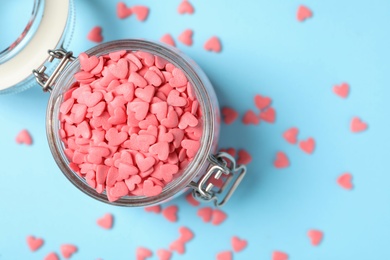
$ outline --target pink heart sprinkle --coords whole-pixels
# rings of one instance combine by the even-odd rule
[[[142,247],[138,247],[136,250],[136,259],[139,260],[143,260],[152,256],[153,255],[152,251],[146,248]]]
[[[129,191],[131,191],[135,190],[137,184],[140,184],[142,181],[141,177],[138,175],[132,175],[134,176],[130,176],[127,180],[126,178],[125,183]]]
[[[21,131],[20,131],[16,137],[16,142],[19,144],[31,145],[32,143],[32,138],[29,132],[27,132],[29,131],[25,129]]]
[[[198,120],[194,115],[189,112],[185,112],[180,118],[179,125],[178,125],[180,129],[184,129],[188,127],[188,126],[193,127],[197,126],[198,124]]]
[[[192,194],[193,193],[188,193],[185,198],[186,198],[187,202],[191,205],[196,207],[200,205],[200,202],[195,199]]]
[[[221,43],[218,37],[214,36],[207,40],[206,43],[204,45],[204,49],[208,51],[219,52],[221,52],[222,46],[221,48]]]
[[[103,40],[103,38],[101,34],[102,32],[102,28],[100,26],[96,26],[94,27],[93,27],[89,33],[88,32],[87,39],[89,39],[91,41],[98,43],[102,42]]]
[[[333,88],[333,92],[337,95],[343,98],[347,98],[347,97],[349,93],[349,84],[347,83],[343,83],[340,85],[335,85]]]
[[[54,252],[52,252],[50,253],[44,257],[44,260],[59,260],[59,259],[58,255]]]
[[[236,236],[234,236],[231,241],[232,247],[234,251],[235,252],[239,252],[246,248],[247,244],[247,241]]]
[[[180,227],[179,230],[180,236],[180,240],[186,243],[187,242],[192,240],[194,236],[193,232],[188,228],[186,227]]]
[[[174,68],[172,71],[172,75],[173,77],[169,80],[169,84],[173,87],[175,88],[187,86],[188,80],[186,76],[182,70],[178,68]],[[178,91],[174,90],[172,90],[169,94],[171,94],[172,91],[175,91],[174,92],[176,96],[180,93]],[[186,104],[182,105],[185,106]],[[168,102],[169,104],[169,101]]]
[[[162,191],[162,187],[158,185],[154,185],[153,181],[149,180],[145,180],[143,184],[143,192],[144,196],[151,197],[159,195]]]
[[[106,133],[105,137],[108,141],[109,145],[116,146],[120,145],[121,144],[128,139],[128,134],[125,132],[119,132],[114,128],[110,128]]]
[[[203,207],[205,208],[201,208],[197,211],[197,215],[202,218],[203,222],[210,222],[212,218],[213,210],[211,207]]]
[[[260,110],[262,110],[270,106],[271,102],[272,102],[271,98],[259,95],[258,93],[257,96],[256,94],[254,100],[256,107]]]
[[[156,205],[154,206],[146,207],[144,208],[146,212],[152,212],[158,214],[161,212],[161,207],[160,205]]]
[[[128,110],[135,112],[135,119],[139,120],[143,120],[147,116],[149,109],[149,103],[142,101],[134,101],[128,104]]]
[[[135,160],[137,165],[141,172],[144,172],[152,168],[155,163],[155,159],[152,157],[147,157],[145,158],[141,153],[137,153],[135,157]]]
[[[179,95],[181,93],[176,90],[172,90],[169,94],[167,99],[167,103],[168,105],[182,107],[187,105],[187,100]]]
[[[307,7],[303,5],[299,6],[299,7],[297,11],[297,20],[301,22],[305,21],[307,19],[312,17],[312,15],[313,15],[311,10]]]
[[[223,107],[221,110],[221,112],[223,116],[223,120],[225,124],[232,124],[238,117],[238,113],[233,109],[229,107]]]
[[[237,164],[248,164],[252,161],[252,157],[251,156],[245,149],[242,149],[238,151],[238,155]]]
[[[69,258],[76,252],[77,252],[78,248],[74,245],[70,244],[63,244],[65,245],[61,245],[60,249],[61,253],[62,254],[64,258],[68,259]]]
[[[349,173],[344,173],[338,177],[337,182],[341,187],[347,190],[349,190],[353,189],[352,179],[352,175]]]
[[[111,74],[115,76],[116,78],[121,79],[125,79],[129,73],[129,64],[127,60],[125,59],[120,59],[116,64],[112,64],[108,66],[108,68]]]
[[[192,46],[193,42],[192,38],[193,34],[193,31],[191,29],[187,29],[181,33],[178,38],[179,41],[184,44],[188,46]]]
[[[178,7],[177,11],[178,11],[179,14],[193,14],[194,12],[194,8],[189,1],[185,0],[183,0]]]
[[[80,53],[80,55],[78,56],[80,63],[80,68],[83,70],[88,72],[95,68],[99,63],[99,59],[95,56],[93,56],[89,57],[86,53]]]
[[[284,152],[277,152],[275,161],[274,162],[274,167],[279,169],[281,168],[285,168],[289,166],[289,160],[287,156]]]
[[[212,213],[212,224],[215,225],[219,225],[223,222],[224,222],[227,217],[226,213],[221,210],[217,209],[214,209]]]
[[[184,254],[185,252],[185,242],[181,241],[180,239],[173,241],[170,245],[169,247],[171,251],[175,251],[180,254]]]
[[[275,111],[272,107],[268,107],[270,108],[266,108],[265,110],[261,111],[260,115],[260,119],[261,119],[269,123],[274,123],[275,121],[276,112]]]
[[[162,210],[162,213],[163,215],[168,221],[173,222],[177,222],[177,215],[178,207],[175,205],[171,205]]]
[[[158,251],[157,249],[157,254],[160,260],[170,260],[172,255],[172,253],[168,250],[163,249],[159,249]]]
[[[367,123],[363,122],[359,117],[354,117],[351,122],[350,127],[351,132],[356,133],[358,133],[366,130],[368,126]]]
[[[158,156],[159,160],[166,161],[169,155],[169,144],[166,142],[159,142],[150,146],[149,151],[150,153]]]
[[[312,154],[314,150],[315,146],[315,140],[311,137],[306,140],[302,141],[300,141],[299,146],[304,152],[308,154]]]
[[[129,77],[128,81],[134,84],[135,86],[143,88],[147,86],[148,83],[147,82],[144,77],[143,77],[139,74],[136,72],[132,72]]]
[[[230,251],[221,251],[223,252],[219,252],[216,256],[216,259],[219,260],[232,260],[233,258],[232,252]]]
[[[299,132],[299,129],[295,127],[292,127],[285,131],[283,134],[284,139],[291,144],[296,144],[297,142],[297,136]]]
[[[117,5],[117,17],[120,19],[124,19],[132,15],[132,11],[131,8],[128,8],[125,3],[121,2],[120,1]]]
[[[105,229],[111,229],[113,225],[113,215],[109,213],[106,214],[102,217],[97,220],[97,225]]]
[[[155,92],[155,87],[151,86],[147,86],[144,88],[137,88],[135,91],[135,96],[141,99],[146,102],[150,103],[151,102]],[[151,73],[155,73],[154,72],[151,71]],[[157,74],[155,74],[156,76],[157,77],[158,77]]]
[[[40,238],[37,238],[33,236],[27,236],[26,241],[27,239],[27,244],[31,251],[36,251],[40,248],[41,248],[44,243],[44,240]]]
[[[288,255],[286,253],[279,251],[274,251],[272,255],[272,260],[288,260]]]
[[[258,118],[256,114],[251,110],[248,110],[244,115],[242,119],[242,122],[246,125],[252,124],[257,125],[260,123],[260,118]]]
[[[176,46],[175,42],[173,38],[170,34],[167,34],[163,35],[160,39],[160,41],[164,43],[174,47]]]
[[[323,238],[323,232],[319,230],[309,230],[307,234],[310,240],[310,241],[313,246],[318,246],[321,242]]]
[[[135,6],[131,7],[131,11],[136,14],[138,20],[141,21],[145,21],[147,19],[149,12],[149,8],[145,6],[143,6],[137,5],[139,6]]]
[[[124,181],[119,181],[121,182],[116,182],[114,186],[110,190],[110,195],[114,197],[118,197],[126,196],[129,192],[129,188],[128,190],[127,186]]]

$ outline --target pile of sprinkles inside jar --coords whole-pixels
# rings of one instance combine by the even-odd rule
[[[65,148],[64,152],[69,161],[69,167],[99,193],[106,192],[109,201],[115,201],[124,196],[155,196],[161,193],[164,187],[178,175],[195,156],[200,146],[200,139],[202,135],[201,109],[191,85],[183,71],[164,59],[147,52],[122,50],[98,57],[83,53],[79,55],[80,69],[73,77],[77,80],[63,96],[63,102],[60,107],[60,136]]]

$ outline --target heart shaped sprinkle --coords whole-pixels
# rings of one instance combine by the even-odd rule
[[[321,242],[323,238],[323,232],[319,230],[309,230],[307,233],[308,238],[309,236],[310,241],[313,246],[318,246]]]
[[[206,43],[204,45],[204,49],[208,51],[217,52],[221,52],[222,48],[221,43],[218,37],[214,36],[207,40]]]
[[[338,177],[337,182],[341,187],[347,190],[349,190],[353,189],[352,179],[352,175],[349,173],[344,173]]]
[[[91,29],[91,30],[87,35],[87,39],[93,42],[99,43],[103,41],[103,38],[101,34],[102,32],[102,28],[100,26],[96,26]]]
[[[232,247],[234,251],[235,252],[239,252],[245,249],[247,245],[247,241],[236,236],[235,236],[233,237],[232,237],[231,241]]]
[[[80,63],[80,68],[85,71],[89,72],[96,67],[99,63],[99,58],[95,56],[93,56],[89,57],[86,53],[80,53],[80,55],[78,56]]]
[[[268,107],[270,108],[266,108],[265,110],[261,111],[260,115],[260,119],[261,119],[269,123],[274,123],[275,121],[276,112],[275,111],[272,107]]]
[[[188,46],[192,46],[193,42],[192,38],[193,34],[193,31],[191,29],[187,29],[181,33],[178,38],[179,41],[184,44]]]
[[[156,205],[154,206],[146,207],[144,208],[146,212],[152,212],[157,214],[161,212],[161,207],[160,205]]]
[[[348,83],[343,83],[339,85],[335,85],[333,88],[333,92],[337,95],[342,98],[347,98],[349,94],[349,90],[350,88]]]
[[[289,166],[289,160],[287,156],[284,152],[277,152],[276,157],[276,159],[274,161],[274,167],[279,169],[281,168],[285,168]]]
[[[162,191],[162,187],[158,185],[156,185],[150,180],[145,180],[143,184],[143,192],[144,196],[149,197],[151,197],[159,195]]]
[[[197,215],[202,218],[203,222],[210,222],[212,218],[213,210],[211,207],[203,207],[205,208],[201,208],[197,211]]]
[[[238,155],[237,164],[249,164],[252,160],[252,158],[250,154],[244,149],[241,149],[238,151]]]
[[[262,96],[258,94],[256,96],[255,94],[254,100],[256,107],[260,110],[266,109],[267,108],[271,105],[272,99],[268,97]]]
[[[233,259],[233,255],[231,251],[221,251],[223,252],[219,252],[216,256],[216,259],[219,260],[231,260]]]
[[[44,260],[58,260],[60,259],[56,253],[54,252],[52,252],[48,254],[44,257]]]
[[[212,224],[215,225],[219,225],[223,223],[226,219],[227,217],[226,213],[221,210],[217,209],[214,209],[212,213]]]
[[[315,146],[315,140],[311,137],[306,140],[302,141],[299,142],[299,146],[304,152],[308,154],[312,154],[314,150]]]
[[[38,238],[33,236],[27,236],[26,240],[27,242],[27,244],[30,250],[33,252],[37,251],[40,247],[41,248],[44,243],[44,240],[42,238]]]
[[[60,246],[60,250],[62,255],[63,255],[64,258],[68,259],[72,257],[72,255],[78,251],[78,249],[75,245],[69,244],[64,244]]]
[[[274,251],[272,255],[272,260],[288,260],[288,255],[286,253],[279,251]]]
[[[32,138],[28,130],[24,129],[25,130],[20,131],[16,137],[15,141],[19,144],[31,145],[32,143]]]
[[[102,217],[97,220],[97,225],[103,228],[104,229],[111,229],[113,225],[113,215],[109,213],[107,213]]]
[[[138,20],[141,21],[145,21],[147,19],[149,12],[149,8],[145,6],[138,5],[136,6],[131,7],[131,11],[135,14],[136,14]]]
[[[223,116],[223,120],[225,124],[232,124],[238,117],[238,113],[233,109],[229,107],[223,107],[221,110],[221,112]]]
[[[368,126],[367,123],[363,122],[359,117],[354,117],[351,122],[350,127],[351,132],[356,133],[362,132],[366,130]]]
[[[162,42],[171,46],[175,47],[176,45],[173,37],[169,34],[167,34],[163,35],[160,39],[160,42]]]
[[[143,260],[152,256],[153,255],[152,251],[146,248],[142,247],[138,247],[136,250],[136,259],[139,260]]]
[[[254,125],[258,125],[260,123],[260,119],[252,110],[248,110],[244,115],[242,119],[242,122],[246,125],[252,124]]]
[[[291,144],[296,144],[297,142],[297,136],[299,132],[299,129],[295,127],[291,127],[293,128],[290,128],[283,133],[283,138],[288,142]]]
[[[170,260],[172,255],[171,251],[163,249],[159,249],[158,251],[157,249],[157,254],[160,260]]]
[[[190,2],[186,0],[183,0],[178,7],[177,11],[178,11],[179,14],[193,14],[194,12],[194,8]]]
[[[297,12],[297,16],[296,16],[298,21],[302,22],[309,18],[313,17],[311,16],[313,15],[311,10],[307,7],[303,5],[301,5],[300,7],[299,5]]]
[[[173,222],[177,222],[177,215],[178,207],[175,205],[171,205],[162,210],[163,217],[164,216],[168,221]]]
[[[124,19],[132,15],[132,9],[127,7],[125,3],[121,2],[120,1],[117,5],[117,17],[120,19]]]

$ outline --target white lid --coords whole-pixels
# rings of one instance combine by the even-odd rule
[[[45,63],[45,62],[48,57],[48,50],[57,48],[61,40],[66,27],[70,8],[70,0],[50,0],[44,2],[44,9],[40,23],[35,33],[26,45],[12,57],[0,65],[0,92],[13,87],[22,82],[23,82],[32,77],[32,71]]]

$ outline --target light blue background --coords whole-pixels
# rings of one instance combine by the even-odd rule
[[[134,16],[120,21],[116,16],[116,1],[96,1],[76,0],[77,22],[71,47],[76,54],[93,46],[85,37],[94,25],[102,26],[105,41],[127,38],[144,38],[157,40],[167,32],[174,36],[178,47],[199,63],[214,84],[221,106],[232,106],[242,115],[249,109],[256,110],[252,99],[256,93],[272,97],[277,116],[275,124],[262,123],[257,126],[244,126],[239,119],[231,126],[222,125],[220,147],[246,148],[252,155],[254,160],[248,166],[248,175],[224,210],[229,216],[221,226],[205,225],[196,214],[198,209],[189,205],[182,197],[168,203],[179,205],[178,223],[170,223],[162,216],[136,209],[108,206],[87,197],[70,184],[57,167],[48,148],[45,132],[45,111],[49,95],[44,93],[37,87],[17,95],[0,96],[0,159],[2,183],[0,190],[0,259],[41,259],[51,251],[59,252],[60,244],[73,243],[80,249],[71,259],[135,259],[135,250],[140,245],[155,251],[166,247],[179,236],[178,228],[184,225],[193,230],[196,236],[186,247],[186,254],[182,256],[174,253],[172,259],[214,259],[218,252],[231,249],[230,238],[235,235],[248,240],[248,248],[234,255],[234,259],[270,259],[274,249],[286,252],[292,260],[389,259],[390,177],[388,169],[390,92],[389,83],[390,55],[389,46],[390,2],[383,0],[361,1],[344,0],[314,1],[255,0],[235,1],[231,0],[191,1],[196,9],[194,16],[178,15],[176,10],[181,0],[161,1],[124,1],[129,5],[141,4],[149,6],[151,11],[146,22],[139,22]],[[315,154],[309,155],[282,139],[282,132],[293,126],[300,128],[299,139],[316,138]],[[219,54],[206,52],[203,48],[204,42],[213,35],[218,35],[222,41],[223,51]],[[337,176],[347,171],[352,173],[355,188],[350,192],[336,185]],[[33,135],[34,145],[29,147],[15,144],[16,133],[26,127]],[[352,134],[349,130],[350,119],[357,115],[370,125],[364,133]],[[285,151],[291,162],[290,168],[280,170],[273,168],[273,161],[277,151]],[[45,245],[35,253],[30,252],[25,242],[26,236],[31,234],[45,239]],[[312,247],[305,233],[311,228],[323,230],[324,239],[319,247]],[[99,228],[95,221],[107,212],[111,212],[115,218],[114,228],[109,231]],[[351,87],[350,95],[345,101],[332,93],[333,85],[348,81]],[[296,10],[301,3],[311,8],[314,14],[313,18],[301,23],[296,20]],[[177,41],[178,35],[187,28],[194,29],[193,46],[187,47]]]

